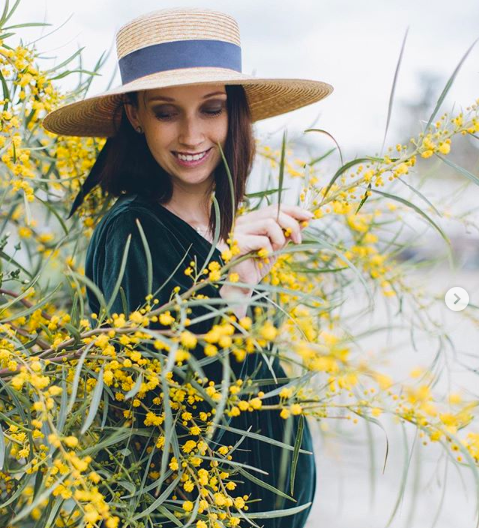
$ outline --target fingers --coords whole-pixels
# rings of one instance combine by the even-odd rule
[[[296,219],[289,215],[281,211],[278,218],[278,222],[281,227],[286,230],[289,229],[290,231],[291,240],[297,243],[301,243],[302,239],[301,234],[301,226]]]
[[[261,249],[266,248],[270,254],[274,251],[269,236],[250,234],[237,234],[235,237],[238,243],[238,248],[240,249],[239,256],[244,255],[252,251],[256,251]]]
[[[301,235],[301,231],[304,226],[300,224],[314,216],[299,206],[294,206],[282,205],[278,216],[277,205],[271,205],[263,208],[257,211],[253,211],[238,218],[243,220],[236,222],[236,226],[242,233],[257,234],[266,234],[271,237],[272,244],[275,250],[284,246],[286,242],[286,237],[282,230],[289,230],[288,236],[296,243],[301,243],[302,239]]]

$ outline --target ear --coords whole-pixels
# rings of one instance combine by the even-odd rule
[[[138,114],[138,109],[130,102],[126,100],[124,103],[124,107],[126,115],[132,126],[135,131],[137,127],[141,125]]]

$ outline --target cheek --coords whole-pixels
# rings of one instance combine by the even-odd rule
[[[226,140],[228,132],[228,119],[226,115],[224,118],[218,120],[218,123],[215,124],[214,131],[213,133],[216,141],[221,143],[222,145]]]
[[[164,156],[170,151],[169,147],[176,137],[171,127],[161,127],[157,126],[147,131],[146,138],[148,145],[150,149],[155,155]]]

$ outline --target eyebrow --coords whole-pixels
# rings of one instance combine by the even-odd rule
[[[162,100],[171,102],[175,101],[175,99],[170,97],[162,96],[156,96],[149,99],[149,102],[157,100]],[[203,99],[206,99],[215,95],[226,95],[226,92],[222,91],[216,91],[218,92],[213,92],[203,96]]]

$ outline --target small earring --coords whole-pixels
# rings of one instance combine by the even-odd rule
[[[137,132],[141,134],[143,131],[142,127],[141,126],[137,126],[136,129]]]

